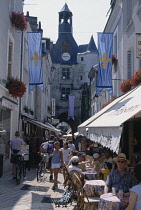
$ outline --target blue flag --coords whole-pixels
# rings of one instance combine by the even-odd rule
[[[73,95],[69,95],[69,104],[68,115],[68,119],[72,118],[74,121],[74,106],[75,96]]]
[[[98,33],[98,46],[99,56],[98,73],[97,79],[96,92],[96,97],[98,97],[99,93],[104,89],[105,89],[110,93],[108,94],[113,95],[112,86],[112,59],[113,41],[113,34],[111,33]]]
[[[38,86],[43,92],[43,84],[42,67],[42,44],[41,40],[42,38],[42,34],[40,33],[34,33],[30,32],[32,33],[28,33],[28,52],[29,59],[28,57],[29,63],[29,92],[30,92],[35,88],[33,87]]]

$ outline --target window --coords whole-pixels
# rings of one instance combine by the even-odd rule
[[[8,54],[8,77],[12,76],[12,64],[13,50],[13,44],[10,40],[9,43],[9,47],[8,51],[9,49]]]
[[[81,57],[81,61],[84,61],[84,57]]]
[[[80,76],[80,80],[83,80],[83,78],[84,77]]]
[[[131,51],[128,51],[127,54],[127,78],[130,79],[131,79],[132,73],[132,55]]]
[[[127,25],[128,25],[132,18],[132,0],[127,0]]]
[[[26,39],[24,37],[24,67],[27,71],[28,69],[28,44]]]
[[[68,38],[67,38],[63,41],[62,46],[62,54],[67,52],[67,53],[71,54],[71,44],[69,42]]]
[[[70,68],[62,68],[62,79],[67,80],[65,79],[70,79]]]
[[[114,55],[117,56],[117,33],[114,37],[114,47],[113,52],[114,50]]]
[[[70,88],[63,88],[65,87],[61,88],[61,99],[65,100],[68,99],[68,95],[70,95]]]
[[[139,59],[139,70],[141,67],[141,59]]]

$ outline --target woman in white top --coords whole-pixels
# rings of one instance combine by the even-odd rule
[[[63,148],[61,148],[61,149],[63,156],[63,161],[67,166],[70,158],[71,149],[69,148],[68,147],[68,142],[64,141],[66,142],[63,142]],[[65,179],[65,170],[63,167],[63,173]]]
[[[141,164],[140,164],[136,165],[136,166],[134,170],[134,173],[136,178],[139,182],[139,184],[132,187],[132,188],[130,192],[129,204],[127,208],[125,209],[128,210],[141,210]]]

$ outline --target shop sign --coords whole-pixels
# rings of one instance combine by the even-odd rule
[[[136,34],[136,56],[137,58],[141,58],[141,34]]]

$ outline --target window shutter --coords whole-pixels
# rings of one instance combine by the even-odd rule
[[[132,63],[131,58],[132,60],[131,51],[128,51],[127,54],[127,79],[131,79],[132,73],[132,68],[131,70],[132,66]]]
[[[12,58],[13,48],[13,44],[11,43],[9,43],[9,47],[8,60],[8,76],[9,78],[12,74]]]

